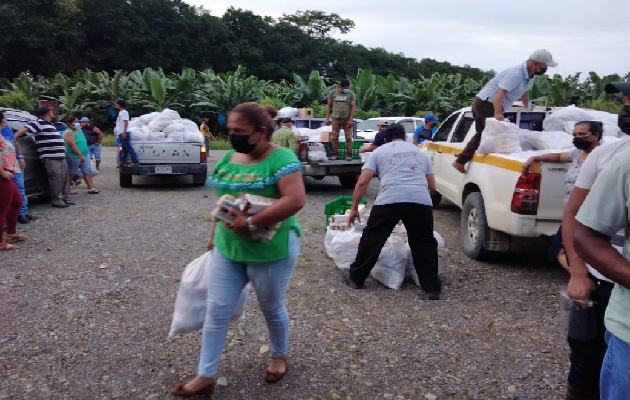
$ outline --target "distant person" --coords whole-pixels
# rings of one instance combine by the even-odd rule
[[[435,191],[435,182],[431,163],[427,155],[417,147],[406,141],[406,134],[403,126],[398,123],[388,127],[386,133],[386,143],[375,150],[364,165],[355,188],[349,218],[349,225],[360,219],[358,207],[373,177],[378,175],[380,187],[359,243],[356,257],[349,270],[341,269],[342,281],[354,289],[361,289],[378,259],[382,249],[396,225],[402,220],[407,232],[414,265],[422,289],[427,292],[430,300],[440,299],[441,283],[438,274],[438,245],[433,233],[433,219],[431,193]]]
[[[87,139],[81,129],[79,121],[73,116],[69,116],[64,121],[68,127],[63,135],[66,151],[66,159],[68,166],[68,185],[71,182],[75,174],[80,170],[88,188],[88,194],[97,194],[101,192],[94,187],[92,176],[91,165],[89,158],[89,151],[87,143]]]
[[[38,218],[29,213],[28,206],[28,200],[25,192],[24,173],[26,165],[19,142],[15,138],[13,130],[6,123],[0,133],[8,141],[14,146],[16,152],[16,156],[18,160],[18,170],[13,175],[13,182],[15,183],[22,198],[22,204],[18,218],[18,223],[25,224]]]
[[[207,154],[209,154],[211,140],[215,140],[215,138],[210,129],[208,125],[209,120],[208,118],[204,118],[201,123],[199,128],[204,138],[205,145]]]
[[[87,140],[88,150],[88,154],[89,158],[94,157],[96,169],[100,172],[100,165],[102,157],[102,145],[101,145],[104,135],[101,130],[91,123],[91,120],[87,117],[83,117],[79,120],[80,124],[80,128],[85,136]]]
[[[330,135],[330,139],[332,144],[332,153],[331,160],[336,160],[340,157],[339,152],[339,137],[340,129],[344,130],[346,142],[346,161],[352,161],[353,157],[352,141],[354,117],[356,106],[354,93],[350,89],[350,82],[346,79],[342,79],[338,88],[333,90],[329,93],[327,102],[325,124],[329,125],[332,116],[332,131]]]
[[[372,142],[368,148],[362,148],[358,151],[361,153],[372,152],[385,143],[385,134],[386,130],[390,123],[386,120],[378,121],[378,131],[375,136],[373,143]]]
[[[12,143],[0,135],[0,251],[7,251],[19,248],[11,243],[28,239],[25,235],[17,233],[17,222],[22,202],[21,196],[13,180],[14,173],[18,171],[19,167],[14,147]],[[6,124],[6,120],[4,114],[0,111],[0,131]],[[7,236],[4,236],[4,229],[6,225]]]
[[[416,145],[421,143],[426,140],[431,140],[433,135],[433,129],[439,120],[435,115],[431,114],[427,114],[424,118],[424,125],[417,128],[413,136],[413,144]]]
[[[121,154],[119,162],[121,166],[126,166],[128,167],[137,166],[139,162],[136,153],[131,144],[131,134],[128,127],[130,118],[127,110],[126,109],[126,100],[116,100],[116,107],[118,111],[118,115],[114,131],[120,141],[122,148]],[[128,156],[130,156],[132,161],[131,163],[127,163]]]
[[[471,139],[452,165],[461,173],[467,172],[465,166],[467,162],[471,161],[480,143],[482,134],[485,127],[485,119],[493,117],[500,121],[504,120],[504,111],[512,106],[514,102],[520,99],[529,110],[529,91],[533,88],[536,76],[544,74],[549,67],[555,67],[559,64],[554,61],[551,53],[544,49],[536,50],[536,51],[523,63],[500,72],[484,86],[474,99],[472,106],[472,111],[475,122],[476,133]]]
[[[292,129],[293,123],[291,117],[281,118],[282,125],[280,129],[274,132],[272,138],[272,143],[276,144],[276,145],[294,150],[296,149],[296,139]]]
[[[15,133],[16,139],[30,132],[35,142],[38,155],[44,166],[48,179],[50,193],[51,203],[53,207],[64,208],[76,204],[68,199],[70,188],[67,178],[68,174],[68,167],[66,162],[65,147],[63,139],[56,128],[51,122],[53,119],[53,111],[48,107],[45,106],[37,108],[36,112],[37,120],[29,122],[26,126]]]

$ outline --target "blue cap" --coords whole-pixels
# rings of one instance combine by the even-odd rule
[[[90,122],[90,119],[87,117],[83,117],[78,121],[81,122]]]
[[[431,114],[427,114],[426,116],[425,114],[424,121],[427,122],[437,122],[438,120],[438,119],[435,115]]]

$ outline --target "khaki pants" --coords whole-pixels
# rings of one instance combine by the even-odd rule
[[[339,156],[339,137],[340,129],[343,127],[346,141],[346,153],[347,157],[352,157],[352,143],[353,125],[353,121],[348,118],[344,119],[332,118],[332,131],[330,137],[332,145],[332,156]]]
[[[59,204],[62,200],[66,199],[67,201],[70,189],[68,179],[68,167],[65,159],[44,159],[43,162],[48,178],[50,193],[50,199],[52,203]]]

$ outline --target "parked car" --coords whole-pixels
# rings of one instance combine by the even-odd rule
[[[18,139],[19,144],[26,164],[24,175],[25,189],[27,197],[33,197],[37,196],[46,197],[49,193],[48,181],[43,164],[40,160],[37,153],[34,140],[28,133],[27,136]],[[24,127],[27,123],[36,119],[36,117],[27,112],[9,108],[4,108],[4,112],[8,125],[14,132]]]
[[[388,121],[390,124],[399,123],[405,128],[407,142],[412,142],[415,130],[420,126],[424,125],[424,119],[415,117],[379,117],[377,118],[371,118],[363,121],[358,124],[356,134],[358,138],[362,138],[371,142],[373,142],[375,136],[378,131],[378,124],[382,121]]]

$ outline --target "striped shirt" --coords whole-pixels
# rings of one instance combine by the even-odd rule
[[[60,134],[52,123],[39,118],[35,121],[30,122],[25,126],[33,136],[38,154],[40,159],[65,159],[65,144]]]

